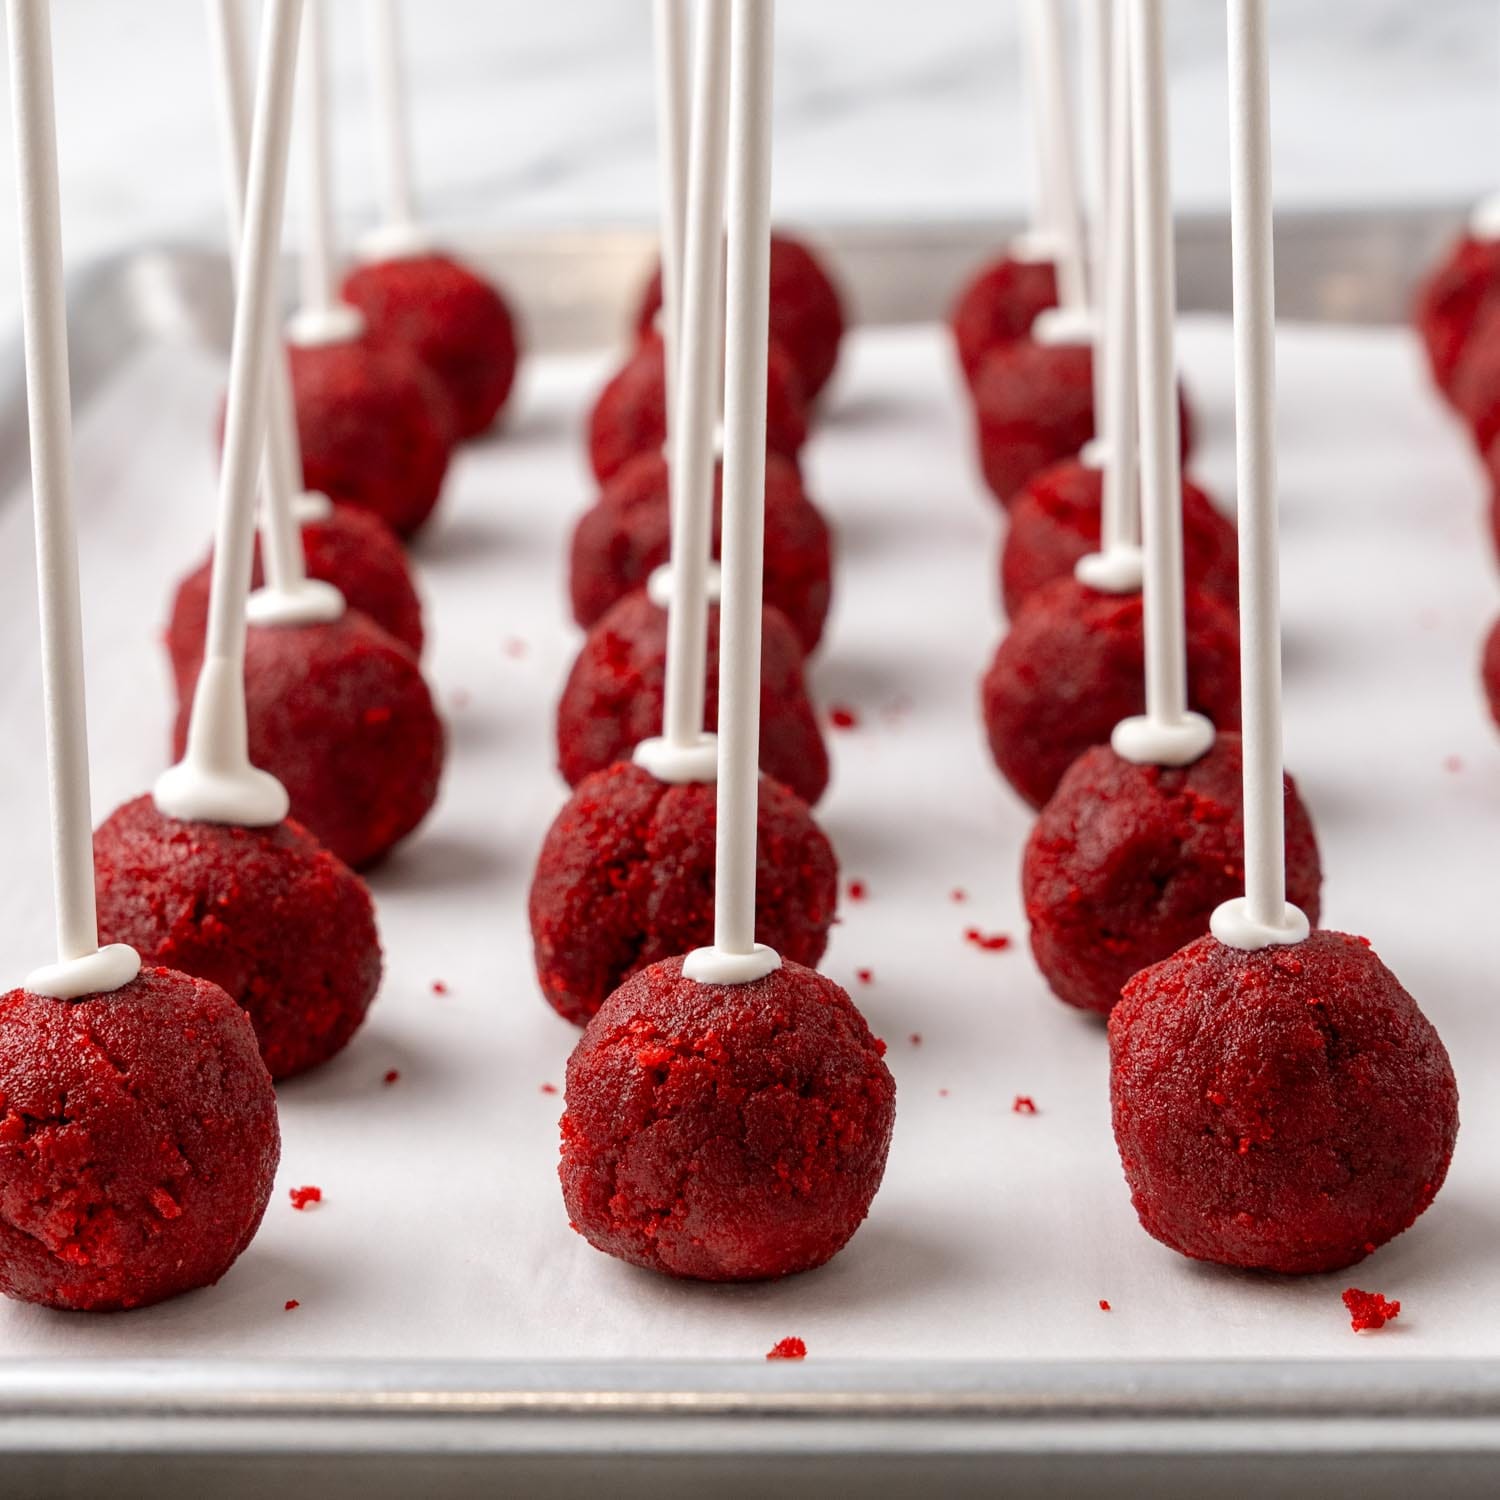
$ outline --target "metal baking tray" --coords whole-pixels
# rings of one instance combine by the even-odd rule
[[[502,1493],[686,1494],[710,1484],[725,1495],[765,1494],[775,1484],[840,1493],[1032,1494],[1409,1493],[1417,1482],[1451,1495],[1493,1493],[1500,1473],[1500,1358],[1406,1358],[1395,1340],[1374,1357],[1329,1359],[1007,1358],[832,1359],[769,1366],[759,1359],[472,1360],[131,1358],[130,1314],[112,1321],[113,1357],[0,1358],[0,1495],[128,1494],[240,1496],[311,1478],[327,1496],[446,1495],[499,1486]],[[90,268],[70,283],[74,400],[82,418],[122,366],[151,346],[223,347],[230,304],[222,257],[205,249],[165,248],[133,253]],[[1313,322],[1394,323],[1404,318],[1413,279],[1460,220],[1456,212],[1283,215],[1278,223],[1278,289],[1282,316]],[[532,353],[617,345],[651,240],[648,232],[588,232],[474,241],[464,251],[504,280],[524,314]],[[940,318],[964,273],[1005,240],[1007,225],[833,228],[822,233],[864,325],[920,324]],[[1229,248],[1222,219],[1185,220],[1178,250],[1183,310],[1226,310]],[[18,351],[0,367],[0,487],[9,492],[24,475],[25,436]],[[123,690],[94,684],[96,757],[110,754],[96,735]],[[83,1340],[76,1319],[57,1319],[59,1355]],[[997,883],[1014,885],[1013,847],[1001,851]],[[577,427],[543,436],[577,447]],[[1289,671],[1306,644],[1289,637]],[[189,432],[182,442],[207,447],[206,433]],[[589,494],[580,466],[577,502]]]

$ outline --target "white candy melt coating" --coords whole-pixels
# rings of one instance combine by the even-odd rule
[[[25,991],[42,997],[67,1000],[115,991],[134,980],[141,970],[141,959],[135,949],[125,944],[110,944],[89,954],[38,968],[27,975],[23,985]]]
[[[662,737],[652,737],[637,743],[631,759],[659,781],[668,784],[711,784],[717,780],[717,742],[715,736],[705,733],[689,744],[674,744]]]
[[[1040,345],[1054,346],[1092,344],[1098,336],[1098,320],[1089,309],[1056,307],[1043,310],[1032,323],[1031,338]]]
[[[289,808],[289,796],[277,778],[251,765],[246,752],[247,737],[242,661],[211,657],[204,662],[197,683],[187,748],[183,760],[160,775],[153,789],[154,804],[164,816],[184,821],[201,821],[253,827],[274,825],[286,818]]]
[[[1110,448],[1105,439],[1097,436],[1088,440],[1078,454],[1078,461],[1087,467],[1098,470],[1103,470],[1109,461]]]
[[[652,571],[647,581],[647,594],[652,603],[663,609],[669,608],[673,592],[673,572],[671,564],[662,564]],[[722,572],[719,564],[709,561],[704,570],[704,591],[707,602],[715,606],[720,602],[722,589]]]
[[[1294,945],[1306,939],[1311,931],[1308,917],[1291,902],[1284,903],[1281,923],[1270,924],[1257,921],[1251,916],[1247,900],[1241,896],[1220,904],[1211,915],[1210,928],[1212,935],[1226,946],[1247,951],[1252,951],[1275,945]]]
[[[1136,716],[1120,721],[1111,733],[1111,748],[1124,760],[1141,765],[1185,766],[1201,758],[1214,744],[1215,731],[1210,721],[1198,713],[1188,712],[1174,722],[1156,720],[1147,715]]]
[[[684,977],[700,983],[734,985],[750,983],[763,978],[781,967],[782,961],[778,953],[766,945],[756,943],[748,953],[730,953],[713,946],[702,947],[691,951],[684,959],[682,972]]]
[[[346,609],[344,596],[333,583],[304,577],[296,586],[279,588],[268,585],[252,591],[245,602],[248,623],[260,626],[302,626],[319,623],[329,623],[342,617]]]
[[[1088,554],[1078,559],[1074,568],[1074,576],[1081,583],[1097,592],[1122,595],[1141,592],[1144,579],[1144,559],[1141,547],[1121,544],[1115,547]]]
[[[1470,232],[1475,238],[1489,241],[1500,240],[1500,193],[1483,199],[1474,209],[1470,221]]]
[[[431,254],[435,247],[431,234],[422,226],[415,223],[399,223],[393,222],[380,225],[362,237],[357,246],[357,255],[366,264],[413,259]]]
[[[1007,247],[1007,258],[1022,264],[1051,264],[1057,261],[1059,250],[1059,237],[1053,232],[1035,227],[1014,236]]]
[[[292,503],[294,518],[301,525],[327,520],[332,516],[334,508],[332,500],[323,492],[303,490],[295,496]]]
[[[366,321],[360,311],[349,304],[338,302],[325,307],[305,307],[296,312],[288,322],[286,329],[288,340],[297,347],[310,348],[353,342],[362,337],[366,328]]]

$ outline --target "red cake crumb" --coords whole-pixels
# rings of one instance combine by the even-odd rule
[[[312,1205],[321,1204],[323,1197],[322,1188],[312,1185],[290,1188],[289,1193],[292,1209],[299,1211],[305,1211]]]
[[[913,1032],[908,1037],[909,1044],[915,1047],[921,1045],[923,1040],[921,1033]]]
[[[416,355],[398,345],[365,339],[312,346],[290,346],[289,355],[306,487],[341,502],[373,512],[401,536],[409,536],[421,527],[436,506],[448,465],[453,435],[451,406],[441,386]]]
[[[544,1082],[540,1087],[540,1092],[545,1095],[555,1095],[559,1092],[556,1085],[549,1082]]]
[[[855,878],[848,883],[847,892],[849,899],[856,902],[863,901],[867,895],[867,888],[865,882]]]
[[[539,854],[528,903],[538,979],[545,999],[564,1017],[582,1026],[625,979],[654,963],[712,942],[717,792],[714,783],[665,784],[631,761],[621,761],[585,779],[552,823]],[[811,967],[822,956],[837,899],[838,871],[832,846],[799,798],[767,776],[758,787],[756,932],[782,955]]]
[[[512,389],[518,358],[515,324],[504,298],[491,283],[451,257],[440,254],[425,254],[358,265],[344,280],[340,295],[365,315],[372,339],[404,346],[416,355],[441,385],[449,407],[456,437],[474,437],[492,425]]]
[[[349,608],[361,612],[420,658],[424,643],[422,606],[403,547],[387,525],[369,512],[346,505],[335,505],[328,517],[303,523],[301,530],[307,577],[331,583],[340,590]],[[201,664],[208,617],[212,555],[182,580],[175,595],[165,640],[180,701],[189,693]],[[259,588],[265,582],[259,540],[257,536],[251,586]]]
[[[660,733],[664,703],[667,614],[641,590],[619,601],[588,633],[565,684],[556,715],[559,767],[568,783],[575,787],[589,774],[628,757],[640,740]],[[818,721],[808,697],[802,652],[792,627],[779,611],[767,605],[762,619],[761,698],[761,769],[812,806],[823,793],[829,780],[829,759]],[[719,610],[709,609],[706,673],[705,729],[713,729],[717,723]]]
[[[418,663],[405,647],[361,614],[351,610],[335,621],[304,626],[251,626],[248,631],[245,670],[250,760],[282,781],[290,797],[292,816],[341,859],[358,870],[379,860],[426,817],[436,799],[445,753],[444,731]],[[180,757],[185,749],[191,704],[184,701],[175,724],[175,754]]]
[[[1111,1303],[1105,1299],[1099,1299],[1098,1305],[1100,1310],[1107,1312],[1112,1310],[1111,1307]]]
[[[624,596],[647,584],[655,569],[670,562],[670,492],[668,461],[661,451],[648,451],[629,459],[605,485],[598,501],[581,516],[572,534],[569,565],[569,589],[575,621],[587,629]],[[766,456],[763,590],[765,600],[785,613],[805,651],[811,652],[821,639],[832,596],[832,540],[828,524],[806,493],[795,464],[776,453]],[[716,464],[711,540],[713,558],[720,557],[722,536],[722,471]]]
[[[1018,259],[1007,255],[986,264],[966,283],[948,318],[961,368],[971,388],[985,356],[995,348],[1026,336],[1039,313],[1058,304],[1055,266],[1051,261]]]
[[[383,1083],[387,1086],[393,1085],[398,1082],[401,1076],[399,1070],[395,1069],[388,1069],[383,1076]]]
[[[964,888],[956,887],[950,891],[950,900],[956,903],[962,903],[968,901],[968,893]]]
[[[983,716],[996,765],[1019,794],[1036,809],[1049,800],[1071,763],[1091,745],[1106,744],[1119,720],[1144,711],[1142,596],[1116,595],[1096,592],[1071,578],[1057,580],[1031,596],[1002,641],[981,686]],[[1212,597],[1190,589],[1186,596],[1189,704],[1223,730],[1239,728],[1238,626],[1234,615]]]
[[[1350,1287],[1342,1293],[1342,1300],[1351,1317],[1351,1328],[1356,1332],[1380,1329],[1400,1315],[1401,1301],[1388,1301],[1383,1294],[1368,1292]]]
[[[361,1025],[380,986],[383,964],[373,902],[366,884],[295,821],[254,828],[173,819],[160,813],[149,794],[122,805],[97,829],[93,843],[99,933],[102,942],[130,944],[148,964],[161,964],[221,986],[248,1014],[266,1065],[277,1080],[317,1067],[342,1049]]]
[[[590,415],[588,429],[589,459],[596,478],[604,484],[629,460],[642,452],[659,452],[667,436],[664,383],[664,356],[661,338],[654,333],[644,338],[602,390]],[[795,462],[808,434],[808,423],[800,380],[786,352],[774,340],[768,348],[766,433],[767,449]]]
[[[1415,1002],[1367,945],[1346,934],[1317,929],[1302,943],[1244,952],[1207,935],[1129,981],[1109,1020],[1113,1128],[1124,1171],[1141,1224],[1152,1236],[1189,1257],[1240,1268],[1306,1275],[1350,1266],[1410,1226],[1432,1201],[1446,1175],[1458,1127],[1458,1091],[1443,1042]]]
[[[1021,884],[1033,955],[1054,993],[1070,1005],[1107,1015],[1126,981],[1207,931],[1214,908],[1244,889],[1243,757],[1240,735],[1224,730],[1201,758],[1179,769],[1122,760],[1109,745],[1094,746],[1076,759],[1033,826],[1023,855]],[[1284,807],[1287,897],[1317,925],[1320,912],[1321,862],[1312,823],[1291,778],[1285,778]]]
[[[431,990],[434,995],[443,996],[449,994],[449,988],[446,982],[439,980],[434,980],[431,984]]]
[[[832,726],[837,729],[846,730],[857,728],[859,724],[859,718],[853,709],[843,705],[832,705],[829,711],[829,719]]]
[[[948,1098],[950,1092],[948,1088],[940,1088],[938,1091],[938,1096],[944,1098]]]
[[[111,992],[64,1001],[16,989],[0,997],[0,1292],[15,1299],[61,1310],[107,1311],[144,1306],[217,1282],[253,1238],[269,1200],[280,1150],[275,1091],[245,1013],[215,984],[165,968],[147,966],[131,982]]]
[[[291,1311],[301,1306],[300,1301],[296,1299],[288,1299],[284,1304],[284,1311]]]
[[[864,1220],[883,1176],[895,1114],[895,1085],[874,1037],[845,992],[827,978],[790,960],[763,978],[744,984],[697,983],[684,978],[679,957],[640,972],[613,993],[590,1023],[568,1062],[560,1173],[569,1218],[594,1247],[633,1264],[678,1277],[721,1282],[769,1279],[812,1269],[836,1255]]]
[[[1015,1113],[1027,1115],[1035,1115],[1039,1112],[1031,1096],[1017,1095],[1013,1102],[1012,1109]]]
[[[1443,764],[1445,770],[1451,773],[1460,773],[1464,768],[1464,761],[1459,755],[1450,755],[1445,758]]]
[[[973,926],[965,930],[964,938],[966,942],[982,951],[991,952],[1004,951],[1012,945],[1012,938],[1006,934],[985,934]]]
[[[789,1336],[778,1341],[765,1356],[767,1360],[800,1360],[806,1357],[807,1351],[805,1341],[799,1337]]]
[[[856,978],[859,983],[866,985],[872,984],[874,978],[874,974],[872,969],[868,968],[861,968],[856,970]]]

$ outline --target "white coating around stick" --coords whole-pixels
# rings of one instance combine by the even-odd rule
[[[1126,0],[1114,0],[1110,41],[1111,91],[1109,186],[1107,195],[1104,339],[1094,368],[1105,370],[1103,412],[1111,440],[1102,458],[1100,549],[1079,559],[1074,577],[1096,591],[1122,594],[1140,591],[1145,573],[1140,538],[1137,413],[1132,144],[1128,14]]]
[[[419,220],[415,202],[403,52],[397,0],[362,0],[366,24],[366,47],[375,138],[375,156],[379,182],[381,224],[360,244],[361,255],[370,260],[409,258],[431,250],[430,238]]]
[[[715,430],[722,366],[723,236],[728,118],[729,0],[701,0],[693,57],[677,381],[674,409],[669,413],[671,538],[671,568],[662,735],[639,748],[635,759],[658,776],[677,754],[681,772],[664,780],[712,779],[714,772],[703,756],[708,618],[707,577],[711,552]]]
[[[301,304],[288,325],[287,334],[292,343],[308,348],[355,341],[364,333],[365,323],[360,311],[338,299],[336,283],[336,234],[332,203],[332,159],[328,123],[326,60],[324,43],[322,0],[307,0],[303,17],[300,113],[304,205],[299,263]]]
[[[1077,182],[1074,118],[1067,77],[1063,6],[1056,0],[1026,0],[1026,33],[1033,60],[1031,85],[1034,123],[1039,142],[1037,157],[1041,209],[1046,233],[1051,237],[1056,266],[1060,312],[1087,315],[1088,304],[1081,220]]]
[[[734,984],[756,981],[781,966],[778,954],[755,941],[766,412],[770,250],[771,127],[774,29],[774,0],[732,0],[730,91],[725,423],[722,560],[724,599],[721,609],[719,734],[714,931],[713,946],[695,950],[684,958],[683,975],[707,983]]]
[[[227,408],[205,653],[192,704],[185,756],[158,779],[154,791],[157,808],[168,817],[252,826],[272,825],[286,816],[289,798],[278,780],[250,765],[244,694],[246,603],[252,570],[257,466],[264,440],[268,373],[274,342],[270,313],[274,300],[302,0],[269,0],[263,27],[257,83],[229,374]]]
[[[287,450],[296,437],[285,421],[280,402],[290,400],[287,364],[279,349],[279,316],[274,301],[267,307],[269,352],[267,437],[261,469],[261,549],[267,583],[249,596],[248,617],[256,624],[302,625],[339,618],[345,607],[340,591],[326,582],[307,579],[300,522],[294,504],[301,482],[289,483],[290,475],[301,468],[300,455]],[[239,0],[208,0],[207,9],[220,123],[232,272],[239,280],[234,255],[240,245],[251,130],[250,70],[244,43]]]
[[[1306,915],[1286,900],[1275,430],[1275,313],[1267,46],[1264,0],[1229,0],[1231,245],[1233,273],[1243,769],[1246,897],[1220,905],[1211,918],[1211,932],[1227,945],[1247,950],[1301,941],[1310,930]]]
[[[1188,710],[1183,565],[1181,479],[1174,343],[1174,262],[1162,0],[1129,0],[1138,375],[1141,448],[1140,483],[1145,566],[1143,597],[1146,713],[1117,724],[1110,742],[1121,758],[1144,764],[1183,765],[1199,758],[1213,743],[1214,731],[1207,719]]]
[[[13,124],[18,181],[23,330],[35,529],[46,755],[51,821],[57,962],[32,972],[24,983],[31,993],[65,999],[116,989],[133,979],[141,966],[137,953],[121,944],[99,949],[93,853],[80,590],[72,484],[69,376],[49,12],[48,0],[8,0]]]

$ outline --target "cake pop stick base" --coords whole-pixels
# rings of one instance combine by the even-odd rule
[[[1492,194],[1479,202],[1472,213],[1469,223],[1470,232],[1475,238],[1485,240],[1500,240],[1500,194]]]
[[[1284,903],[1281,920],[1277,923],[1263,922],[1252,916],[1247,898],[1237,897],[1223,903],[1214,910],[1210,922],[1211,934],[1227,947],[1250,951],[1278,945],[1296,945],[1310,936],[1311,924],[1303,911],[1290,902]]]
[[[748,984],[763,978],[779,969],[782,963],[780,955],[767,945],[755,943],[749,953],[731,953],[712,945],[693,950],[683,960],[682,974],[686,978],[703,984]]]
[[[1140,546],[1123,544],[1078,558],[1073,572],[1079,582],[1100,593],[1125,594],[1141,592],[1144,580],[1144,556]]]
[[[647,582],[647,593],[651,602],[661,609],[668,609],[672,600],[673,578],[671,564],[663,564],[652,571]],[[710,560],[705,566],[704,577],[704,593],[707,604],[718,605],[722,600],[722,572],[719,563]]]
[[[1213,746],[1215,734],[1214,725],[1203,715],[1187,710],[1179,720],[1168,721],[1145,714],[1124,719],[1116,725],[1111,735],[1111,748],[1123,759],[1136,764],[1154,764],[1168,766],[1185,766],[1198,759]]]
[[[116,943],[101,947],[94,953],[37,968],[27,975],[23,987],[29,993],[47,998],[73,1000],[88,995],[110,993],[131,982],[141,971],[141,959],[135,949],[125,944]]]
[[[1059,256],[1060,244],[1058,236],[1038,229],[1031,229],[1020,233],[1013,237],[1007,247],[1007,254],[1010,259],[1027,264],[1042,264],[1055,263]]]
[[[1054,307],[1040,312],[1032,325],[1031,336],[1037,343],[1049,346],[1093,344],[1098,336],[1098,322],[1092,311],[1086,308]]]
[[[392,222],[383,224],[362,237],[357,246],[357,254],[362,263],[371,264],[391,260],[411,259],[429,254],[436,248],[433,238],[423,226],[410,222]]]
[[[362,337],[366,329],[365,319],[357,309],[345,303],[337,303],[327,307],[305,307],[293,315],[286,325],[286,336],[292,344],[302,348],[312,348],[353,342]]]
[[[717,778],[717,738],[711,734],[703,734],[692,744],[677,744],[663,737],[654,737],[638,742],[630,758],[657,780],[668,784],[713,783]]]
[[[293,498],[293,518],[299,525],[316,522],[326,521],[333,513],[333,502],[329,496],[319,491],[304,490]]]
[[[1103,438],[1096,436],[1088,440],[1080,450],[1078,456],[1080,462],[1094,469],[1104,469],[1108,461],[1109,451],[1107,443]]]
[[[296,626],[330,622],[339,619],[345,612],[346,602],[338,588],[323,580],[305,578],[292,587],[267,585],[250,592],[246,602],[246,616],[249,624],[265,626]]]

